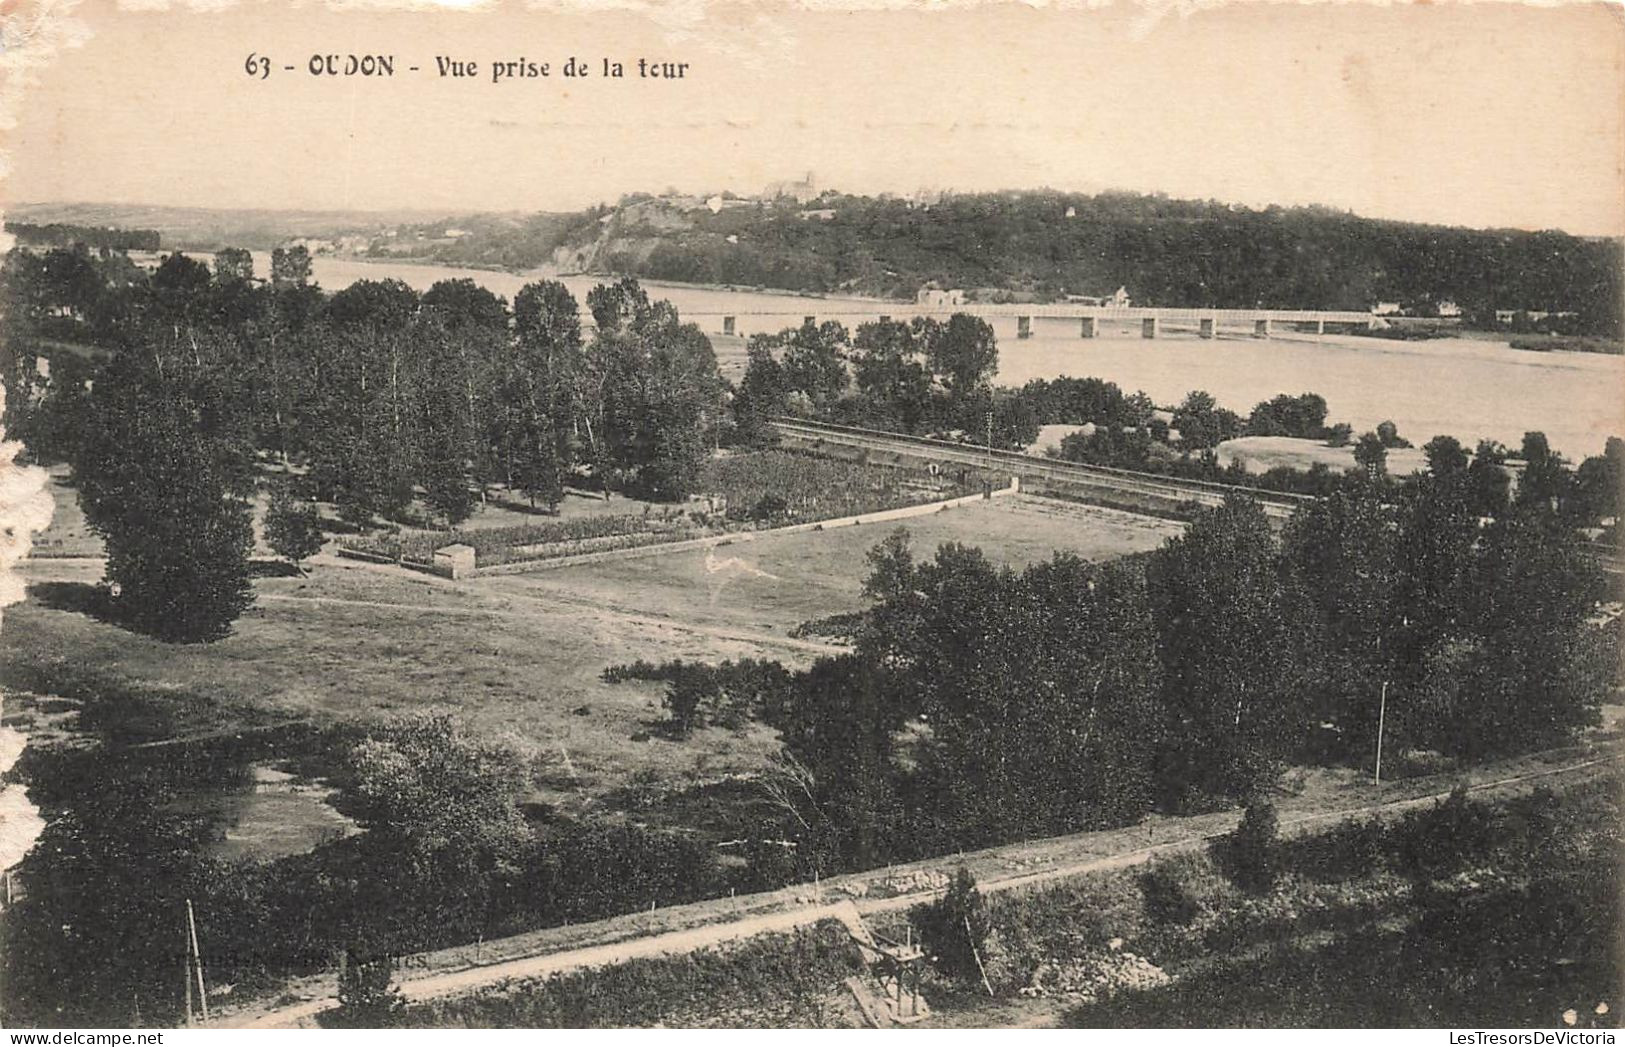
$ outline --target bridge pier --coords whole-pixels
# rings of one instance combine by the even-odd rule
[[[1154,339],[1158,337],[1158,320],[1154,317],[1147,317],[1142,320],[1142,337],[1146,339]]]
[[[1097,335],[1097,318],[1091,316],[1081,317],[1081,324],[1080,337],[1087,339],[1095,338]]]
[[[1254,337],[1259,338],[1267,338],[1271,337],[1271,321],[1268,319],[1256,319],[1254,327]]]
[[[1032,316],[1017,315],[1017,339],[1027,339],[1032,337]]]
[[[736,316],[724,316],[722,319],[722,334],[726,336],[733,336],[736,332]]]
[[[1199,337],[1203,339],[1211,339],[1215,338],[1216,330],[1216,318],[1203,318],[1199,320]]]
[[[1316,335],[1323,335],[1325,331],[1325,320],[1316,320]]]

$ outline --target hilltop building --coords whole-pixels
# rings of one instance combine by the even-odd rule
[[[786,197],[793,199],[798,203],[805,204],[817,199],[822,193],[812,172],[808,172],[803,179],[795,181],[787,181],[771,183],[764,192],[764,197],[769,200]]]

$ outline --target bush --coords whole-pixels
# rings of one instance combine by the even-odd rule
[[[1150,864],[1138,877],[1146,916],[1155,923],[1184,927],[1194,922],[1200,911],[1200,904],[1175,867],[1169,863],[1157,861]]]
[[[961,865],[943,898],[914,909],[914,921],[920,933],[923,946],[934,965],[942,972],[965,981],[980,981],[983,976],[983,957],[992,925],[985,901],[977,888],[974,877]]]
[[[393,962],[387,957],[367,960],[350,951],[339,974],[338,987],[339,1008],[323,1017],[323,1024],[333,1027],[356,1029],[375,1029],[393,1027],[400,1024],[405,1004],[399,990],[392,985]]]
[[[751,518],[760,521],[770,521],[784,518],[788,514],[789,508],[788,503],[782,496],[772,493],[768,493],[759,498],[751,510]]]
[[[1502,835],[1495,810],[1488,805],[1470,800],[1465,785],[1457,785],[1446,800],[1427,810],[1405,814],[1394,830],[1396,858],[1401,872],[1414,879],[1426,881],[1442,875],[1461,864],[1465,856],[1486,854],[1500,842]]]
[[[264,520],[264,529],[266,541],[273,551],[297,567],[305,560],[320,551],[323,539],[319,516],[315,504],[295,501],[285,489],[278,489],[273,495]]]
[[[1277,832],[1277,816],[1273,805],[1266,801],[1256,800],[1249,803],[1237,828],[1221,840],[1220,865],[1236,886],[1249,893],[1264,894],[1273,889],[1279,873],[1280,859]]]
[[[1386,841],[1385,832],[1380,822],[1375,818],[1363,821],[1352,821],[1335,825],[1324,832],[1292,845],[1291,865],[1305,875],[1324,882],[1357,878],[1370,874],[1383,860]]]
[[[1353,435],[1352,426],[1348,423],[1338,423],[1328,428],[1326,442],[1327,446],[1338,448],[1346,446],[1351,442]]]

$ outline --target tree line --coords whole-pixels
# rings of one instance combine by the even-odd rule
[[[309,282],[309,256],[300,250],[276,252],[269,283],[255,283],[247,251],[222,250],[211,267],[181,254],[169,255],[149,274],[120,255],[57,248],[41,256],[14,250],[0,273],[7,333],[7,426],[38,460],[71,462],[88,519],[109,545],[109,575],[125,607],[174,638],[211,638],[227,627],[247,598],[248,502],[268,464],[279,472],[277,505],[331,501],[345,523],[360,529],[384,520],[424,524],[417,503],[445,525],[461,522],[498,486],[537,506],[556,508],[568,483],[673,501],[694,490],[725,415],[725,390],[707,337],[631,280],[594,288],[586,301],[597,329],[585,338],[575,297],[556,281],[532,282],[509,303],[467,279],[441,281],[421,294],[398,280],[364,280],[331,295]],[[197,618],[174,613],[188,600]]]
[[[161,238],[158,230],[92,226],[69,223],[35,223],[8,221],[4,223],[4,231],[13,236],[21,243],[32,246],[67,247],[79,244],[94,250],[126,251],[130,250],[155,251],[160,250]]]

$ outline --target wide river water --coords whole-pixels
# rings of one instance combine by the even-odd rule
[[[1013,316],[990,318],[999,340],[999,383],[1010,385],[1062,375],[1106,378],[1128,391],[1144,390],[1160,405],[1173,405],[1192,389],[1205,389],[1224,406],[1241,413],[1277,393],[1315,392],[1327,398],[1330,421],[1346,421],[1362,431],[1388,419],[1416,444],[1443,432],[1471,444],[1484,437],[1516,446],[1526,430],[1544,430],[1553,447],[1575,460],[1600,451],[1608,435],[1625,435],[1625,357],[1575,353],[1538,353],[1512,349],[1502,342],[1464,338],[1407,343],[1347,335],[1286,335],[1259,341],[1243,334],[1207,341],[1177,330],[1153,341],[1108,326],[1095,340],[1079,338],[1077,321],[1035,319],[1032,338],[1017,340]],[[713,336],[725,371],[736,374],[742,363],[738,339],[720,338],[723,315],[736,315],[739,336],[797,325],[804,314],[840,320],[850,326],[885,315],[903,319],[912,314],[910,304],[858,298],[818,297],[649,283],[651,296],[666,299]],[[360,279],[397,278],[421,290],[439,280],[466,277],[509,299],[536,275],[402,263],[382,263],[318,256],[313,260],[314,278],[330,292]],[[605,278],[572,276],[562,278],[579,300]],[[268,257],[258,255],[255,268],[263,275],[269,270]]]

